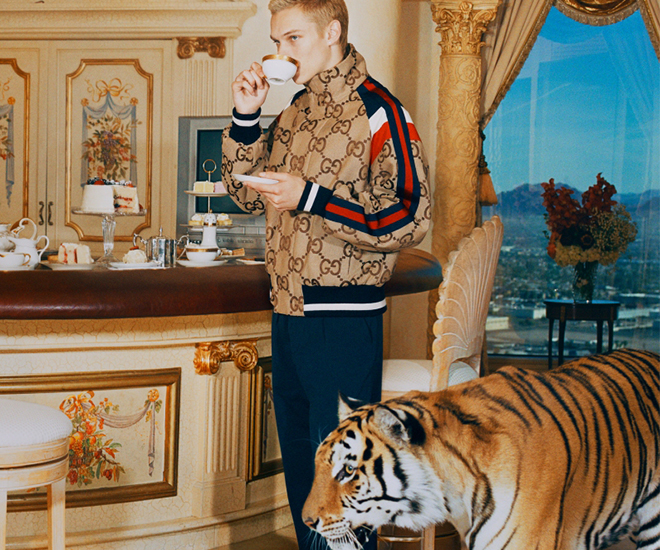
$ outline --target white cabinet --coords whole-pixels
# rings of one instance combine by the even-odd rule
[[[176,139],[169,120],[164,121],[163,112],[176,118],[171,81],[171,72],[174,44],[171,40],[111,41],[0,41],[0,97],[0,120],[0,140],[4,135],[4,155],[0,156],[0,184],[3,188],[0,198],[0,219],[14,221],[25,215],[35,220],[50,238],[52,247],[63,241],[90,241],[98,251],[102,240],[100,218],[72,214],[71,209],[80,205],[83,183],[94,176],[118,180],[131,180],[137,186],[140,203],[147,211],[146,216],[118,218],[115,241],[130,241],[133,232],[160,225],[160,188],[176,186],[175,172],[162,169],[162,152],[171,148]]]

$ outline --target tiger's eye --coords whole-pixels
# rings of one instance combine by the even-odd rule
[[[355,471],[355,468],[351,465],[346,464],[344,468],[345,472],[350,475]]]

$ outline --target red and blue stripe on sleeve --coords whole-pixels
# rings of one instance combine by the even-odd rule
[[[371,144],[370,163],[374,164],[381,152],[385,143],[391,138],[396,159],[396,202],[380,212],[367,214],[362,205],[345,200],[333,195],[332,191],[308,181],[298,209],[321,215],[327,219],[341,223],[362,232],[376,236],[390,233],[412,222],[418,207],[421,191],[411,143],[420,139],[409,115],[394,96],[384,87],[376,81],[369,77],[357,90],[366,107],[371,129]]]

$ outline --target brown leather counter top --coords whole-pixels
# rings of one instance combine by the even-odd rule
[[[39,319],[93,319],[159,317],[246,312],[267,310],[271,308],[269,300],[269,280],[263,265],[225,265],[216,267],[190,268],[179,267],[164,269],[118,271],[114,270],[56,271],[41,269],[30,271],[0,271],[0,319],[30,320]],[[431,254],[417,250],[409,250],[401,253],[395,275],[386,285],[387,296],[417,293],[437,287],[441,281],[441,265]]]

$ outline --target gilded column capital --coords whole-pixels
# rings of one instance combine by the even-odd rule
[[[488,25],[495,17],[501,0],[492,0],[488,2],[481,2],[455,1],[445,0],[437,2],[432,2],[431,6],[433,19],[436,24],[436,32],[440,32],[441,38],[440,44],[443,54],[464,54],[479,55],[483,44],[482,37]]]
[[[217,373],[222,362],[233,361],[236,368],[243,372],[251,370],[256,366],[258,359],[258,353],[256,347],[256,340],[247,340],[243,341],[231,341],[209,342],[197,343],[195,352],[194,363],[195,373],[202,375],[211,375]]]
[[[178,37],[177,56],[181,59],[188,59],[194,56],[195,52],[206,52],[212,58],[224,58],[226,54],[225,37],[215,37],[205,38],[207,37],[194,38]]]

